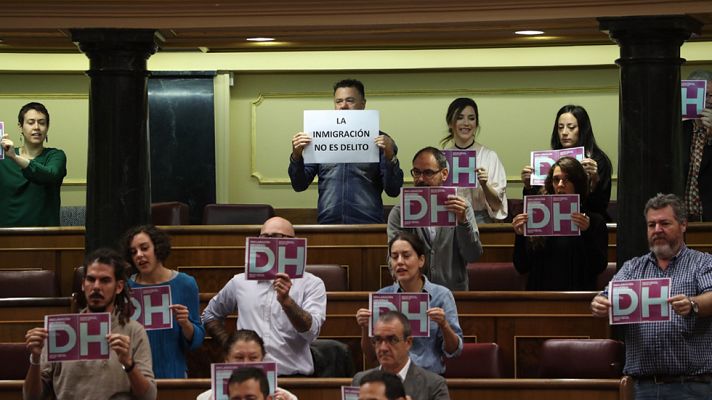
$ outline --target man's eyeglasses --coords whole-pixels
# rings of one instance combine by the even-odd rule
[[[380,344],[384,342],[391,345],[395,345],[405,340],[399,337],[394,335],[389,335],[391,336],[380,337],[382,336],[374,336],[370,338],[370,342],[375,346]]]
[[[268,238],[293,238],[294,236],[284,234],[280,233],[260,233],[259,237]]]
[[[410,170],[412,177],[417,178],[424,177],[427,179],[431,178],[436,174],[443,170],[441,169],[437,170],[433,170],[427,169],[422,171],[418,169],[414,168]]]

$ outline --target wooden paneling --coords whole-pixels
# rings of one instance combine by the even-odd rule
[[[566,399],[587,400],[627,400],[632,398],[630,378],[625,377],[619,380],[613,379],[598,380],[567,379],[448,379],[447,383],[451,400],[499,400],[504,399],[519,400],[562,400]],[[279,386],[291,392],[301,399],[316,400],[332,400],[340,398],[340,386],[352,384],[349,378],[280,378],[278,382]],[[157,381],[159,397],[163,399],[180,400],[194,400],[197,395],[210,388],[210,379],[172,379]],[[21,398],[23,380],[16,381],[0,381],[0,400]]]
[[[308,238],[308,264],[336,264],[348,266],[350,289],[356,291],[374,291],[382,287],[381,267],[386,261],[387,245],[385,225],[296,225],[298,236]],[[54,270],[59,279],[61,294],[68,297],[71,293],[72,270],[83,261],[84,228],[61,228],[0,228],[0,257],[3,261],[0,268],[41,268]],[[171,267],[218,266],[232,266],[244,264],[245,238],[259,233],[259,226],[180,226],[166,227],[172,238],[172,253],[167,264]],[[480,226],[481,240],[485,251],[480,260],[490,262],[511,262],[514,238],[510,224],[489,224]],[[686,241],[689,247],[703,251],[712,252],[712,223],[693,223],[688,226]],[[615,261],[616,225],[609,225],[609,261]],[[222,276],[211,281],[211,287],[217,287],[228,276]]]
[[[502,351],[505,377],[536,377],[538,346],[543,339],[553,337],[609,338],[610,330],[606,320],[592,317],[588,307],[595,292],[456,292],[455,296],[460,321],[466,340],[470,342],[497,342]],[[368,307],[368,292],[329,292],[327,302],[327,318],[320,333],[320,338],[339,340],[349,345],[354,356],[357,370],[373,364],[359,362],[362,357],[359,341],[361,332],[355,320],[356,310]],[[44,314],[64,313],[71,312],[71,303],[67,297],[49,303],[44,299],[33,299],[0,301],[0,341],[13,342],[24,342],[24,334],[30,328],[43,325]],[[220,349],[208,339],[202,349],[190,356],[194,372],[190,376],[204,376],[210,361],[217,362],[221,361]],[[229,331],[234,330],[237,316],[233,315],[226,319],[225,325]],[[201,294],[201,309],[207,304],[212,294]]]
[[[589,308],[594,292],[455,292],[459,318],[466,342],[495,342],[500,346],[503,356],[504,375],[508,377],[537,377],[539,345],[543,339],[565,337],[590,338],[609,338],[611,334],[607,320],[592,317]],[[360,308],[368,308],[368,292],[330,292],[327,298],[327,319],[320,333],[320,338],[336,339],[349,344],[352,352],[358,358],[362,355],[359,344],[360,330],[355,320],[356,311]],[[234,329],[236,315],[226,319],[226,327],[230,330]],[[213,295],[201,293],[201,303],[203,308]],[[357,370],[374,364],[368,363],[356,363]]]

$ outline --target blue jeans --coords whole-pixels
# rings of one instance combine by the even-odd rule
[[[694,382],[678,383],[659,384],[649,381],[643,382],[635,381],[635,400],[664,400],[668,399],[673,400],[712,400],[712,383],[698,383]]]

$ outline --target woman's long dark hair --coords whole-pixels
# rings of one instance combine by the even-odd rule
[[[552,149],[557,150],[563,148],[558,132],[558,122],[561,115],[566,113],[570,113],[576,118],[579,131],[579,136],[578,141],[574,147],[584,146],[586,157],[593,157],[593,155],[604,154],[597,144],[594,135],[589,115],[583,107],[569,104],[562,107],[558,111],[554,121],[550,143]]]

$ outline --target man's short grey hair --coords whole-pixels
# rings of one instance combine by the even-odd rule
[[[648,212],[650,209],[657,210],[670,206],[674,213],[675,219],[680,223],[684,223],[687,219],[687,214],[685,206],[682,200],[677,196],[673,194],[666,194],[658,193],[657,195],[649,199],[645,205],[644,216],[647,217]]]
[[[692,72],[688,76],[687,80],[701,80],[712,81],[712,71],[704,70],[696,70]]]

